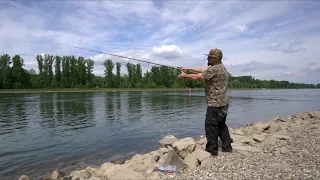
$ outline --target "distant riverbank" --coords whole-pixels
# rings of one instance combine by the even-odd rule
[[[186,88],[87,88],[56,88],[52,89],[0,89],[0,94],[19,93],[42,93],[61,92],[101,92],[120,91],[188,91],[188,89]],[[289,90],[287,89],[274,89],[254,88],[230,88],[230,90]],[[203,88],[191,88],[191,91],[202,91],[205,89]]]

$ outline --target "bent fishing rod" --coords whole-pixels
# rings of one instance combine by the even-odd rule
[[[89,51],[95,52],[103,54],[105,54],[118,57],[125,58],[132,60],[140,61],[143,62],[151,64],[153,64],[166,67],[173,68],[179,70],[181,70],[181,68],[170,66],[160,64],[147,61],[143,60],[141,60],[134,58],[123,56],[110,53],[107,53],[99,51],[89,49],[78,47],[74,47],[76,48]]]

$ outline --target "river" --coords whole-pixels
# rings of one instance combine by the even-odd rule
[[[102,163],[137,153],[145,153],[159,148],[157,142],[168,134],[172,134],[179,138],[204,135],[204,121],[206,110],[206,104],[203,91],[195,91],[190,95],[185,91],[121,91],[117,92],[95,92],[37,93],[15,94],[0,94],[0,179],[16,179],[24,173],[34,179],[38,179],[48,172],[52,172],[55,168],[62,168],[62,170],[70,170],[94,164],[98,165]],[[231,98],[227,123],[229,127],[235,128],[252,122],[263,121],[278,116],[284,116],[307,111],[320,110],[320,90],[304,89],[302,90],[234,90],[230,91]]]

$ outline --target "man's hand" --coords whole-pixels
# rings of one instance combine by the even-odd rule
[[[186,73],[185,72],[181,70],[181,74],[179,75],[178,76],[179,79],[185,78],[186,77]]]

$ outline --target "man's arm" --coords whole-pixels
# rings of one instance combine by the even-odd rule
[[[187,79],[194,80],[204,80],[205,79],[202,73],[199,73],[195,74],[186,74],[185,78]]]
[[[193,80],[204,80],[205,78],[203,74],[204,73],[191,74],[187,74],[182,71],[182,73],[177,77],[179,78],[183,78]]]
[[[207,69],[205,68],[183,68],[181,70],[185,71],[183,70],[196,72],[198,73],[201,73],[205,71]]]

